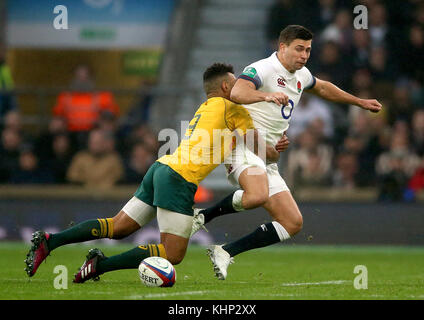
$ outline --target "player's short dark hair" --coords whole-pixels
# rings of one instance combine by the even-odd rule
[[[227,74],[228,73],[234,73],[234,69],[232,65],[223,63],[214,63],[206,69],[203,75],[203,80],[204,82]]]
[[[203,83],[204,89],[207,94],[213,89],[215,88],[214,81],[223,76],[227,75],[227,73],[233,73],[234,75],[234,69],[232,65],[231,64],[219,63],[214,63],[206,69],[203,75]]]
[[[280,34],[279,39],[279,43],[283,43],[287,45],[291,45],[289,44],[296,39],[307,40],[311,40],[313,37],[313,33],[308,29],[307,28],[300,25],[289,25],[283,29]]]

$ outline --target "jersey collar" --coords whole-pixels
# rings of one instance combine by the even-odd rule
[[[273,65],[276,69],[276,71],[287,79],[291,79],[295,77],[295,73],[290,73],[282,64],[278,59],[277,56],[277,52],[275,51],[271,56],[271,61]]]

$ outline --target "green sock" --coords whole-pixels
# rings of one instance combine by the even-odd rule
[[[87,241],[96,239],[107,238],[105,237],[112,238],[113,236],[113,221],[111,217],[107,219],[103,219],[87,220],[61,232],[50,235],[48,239],[48,246],[50,251],[67,244]]]
[[[141,261],[148,257],[153,256],[158,256],[162,257],[166,259],[167,258],[164,247],[162,244],[157,245],[151,244],[147,246],[139,246],[132,249],[121,254],[115,255],[107,258],[98,262],[97,267],[97,273],[100,274],[116,270],[127,269],[134,269],[138,268]]]

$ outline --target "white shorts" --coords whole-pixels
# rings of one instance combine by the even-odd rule
[[[167,233],[187,238],[189,238],[191,233],[193,221],[193,217],[183,214],[175,212],[162,208],[156,208],[147,204],[136,197],[132,197],[122,209],[129,217],[135,221],[142,227],[148,223],[157,216],[158,226],[161,233]]]
[[[235,186],[240,187],[239,182],[239,178],[242,172],[247,169],[250,170],[249,174],[255,174],[254,167],[258,167],[262,170],[266,170],[268,179],[269,189],[269,197],[280,192],[285,191],[290,191],[286,183],[279,173],[277,164],[275,163],[265,165],[262,159],[261,159],[248,149],[243,147],[239,150],[235,149],[230,157],[227,158],[225,162],[227,177],[230,183]]]

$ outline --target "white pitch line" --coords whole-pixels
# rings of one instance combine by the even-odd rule
[[[130,299],[134,299],[153,298],[159,298],[175,296],[184,295],[202,295],[206,293],[213,292],[211,291],[188,291],[184,292],[164,293],[153,294],[139,295],[132,295],[126,298]]]
[[[330,281],[315,282],[297,283],[284,283],[280,285],[285,286],[299,286],[316,285],[322,285],[333,284],[337,285],[351,282],[352,281],[344,280],[334,280]]]

